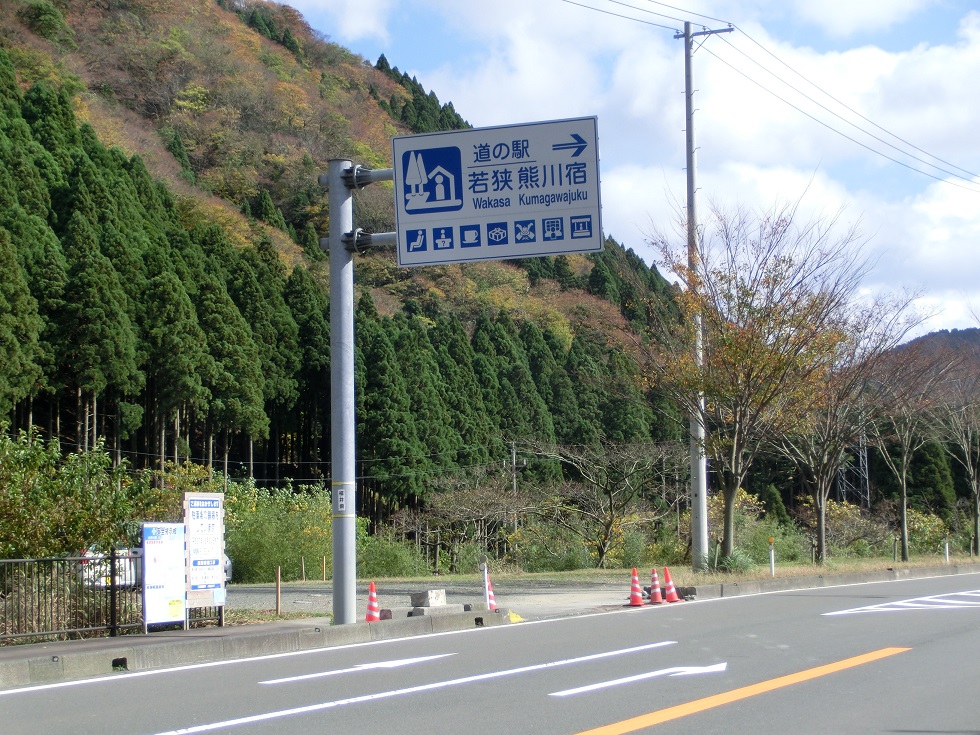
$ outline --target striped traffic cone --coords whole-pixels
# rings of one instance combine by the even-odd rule
[[[492,611],[497,609],[491,580],[488,574],[486,580],[487,584],[487,599],[488,609]]]
[[[632,567],[631,589],[629,601],[629,606],[643,606],[642,590],[639,582],[637,569]]]
[[[369,592],[365,622],[373,622],[380,621],[380,612],[375,583],[371,580],[369,587]]]
[[[653,567],[652,574],[650,596],[650,604],[662,604],[664,601],[661,591],[657,569]]]
[[[678,595],[670,576],[669,568],[665,567],[665,586],[666,602],[670,603],[683,601]]]

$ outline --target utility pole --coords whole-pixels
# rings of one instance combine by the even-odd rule
[[[690,274],[689,288],[696,289],[698,285],[698,273],[700,268],[696,208],[696,150],[694,128],[693,42],[695,37],[731,32],[733,28],[692,32],[691,22],[685,22],[683,34],[675,34],[674,39],[684,38],[685,54],[686,148],[687,196],[687,234],[688,266]],[[708,561],[707,494],[707,468],[704,450],[705,436],[704,418],[705,408],[704,394],[699,394],[696,409],[690,416],[691,529],[692,545],[692,565],[694,572],[702,569]],[[699,367],[704,364],[703,345],[703,332],[701,314],[696,314],[695,319],[695,353],[696,363]]]

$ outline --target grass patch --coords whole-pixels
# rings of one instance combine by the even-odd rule
[[[274,610],[254,610],[225,608],[225,626],[233,626],[248,625],[277,622],[288,620],[310,618],[322,618],[327,621],[332,621],[332,617],[328,614],[312,612],[287,612],[277,615]]]

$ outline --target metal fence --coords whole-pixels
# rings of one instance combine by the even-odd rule
[[[140,548],[99,554],[86,553],[78,556],[41,559],[0,560],[0,645],[58,639],[110,636],[143,632],[142,561]],[[191,622],[215,621],[223,625],[223,608],[195,608],[190,611]]]

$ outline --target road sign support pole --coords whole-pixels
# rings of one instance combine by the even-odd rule
[[[351,191],[377,181],[392,180],[392,169],[372,170],[352,165],[351,160],[335,159],[328,162],[328,173],[319,177],[319,183],[329,190],[329,237],[320,243],[328,249],[330,269],[331,429],[331,477],[333,553],[332,576],[334,624],[356,623],[356,528],[355,405],[354,276],[353,253],[371,245],[380,246],[394,242],[394,233],[368,234],[353,229],[353,204]]]
[[[353,226],[352,194],[344,180],[344,175],[351,167],[350,160],[330,160],[326,184],[329,190],[329,224],[331,391],[331,466],[333,577],[333,612],[335,624],[356,623],[355,480],[354,322],[354,288],[353,255],[344,246],[343,237]]]
[[[686,151],[687,195],[687,245],[690,288],[697,288],[700,265],[698,242],[696,203],[696,151],[694,127],[693,38],[732,31],[732,28],[692,32],[691,22],[684,22],[684,33],[675,35],[675,39],[683,38],[685,50]],[[690,444],[692,568],[697,572],[707,564],[709,543],[707,517],[707,469],[704,449],[705,441],[704,415],[705,409],[705,397],[699,392],[696,409],[690,415]],[[696,363],[699,367],[704,364],[703,347],[703,329],[701,315],[695,315],[695,343],[694,347]]]

